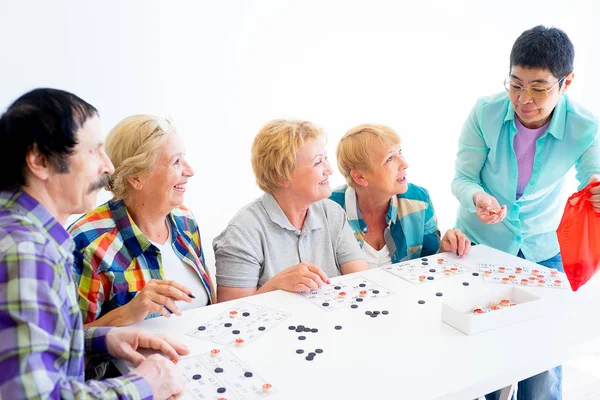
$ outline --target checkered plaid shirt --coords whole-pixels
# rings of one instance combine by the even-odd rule
[[[73,237],[76,246],[74,266],[75,280],[78,285],[79,305],[87,324],[111,311],[128,303],[152,279],[165,279],[159,256],[160,252],[143,234],[134,222],[122,200],[111,200],[82,217],[68,228]],[[208,294],[209,303],[213,302],[214,292],[209,274],[206,268],[198,226],[191,212],[182,206],[172,210],[168,217],[171,227],[173,248],[177,256],[196,271]],[[158,317],[160,313],[150,313],[147,318]]]
[[[388,225],[384,233],[385,242],[392,256],[392,262],[395,263],[437,253],[440,247],[440,233],[432,204],[427,189],[409,183],[407,192],[392,197],[386,218]],[[344,185],[334,190],[330,198],[339,204],[345,209],[349,224],[352,228],[356,238],[362,248],[368,228],[362,217],[358,204],[355,189]]]
[[[99,328],[83,330],[81,314],[78,309],[76,291],[71,272],[73,241],[63,227],[34,199],[25,193],[0,191],[0,336],[0,397],[8,399],[41,399],[126,398],[130,399],[151,398],[152,394],[149,384],[140,377],[130,374],[118,379],[84,382],[84,355],[95,357],[101,361],[109,358],[106,348],[106,334],[110,328]]]

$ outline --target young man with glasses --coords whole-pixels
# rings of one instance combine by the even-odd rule
[[[561,195],[567,173],[574,165],[580,189],[600,177],[600,152],[597,117],[577,104],[565,95],[573,80],[574,48],[567,35],[559,29],[537,26],[522,33],[513,46],[510,56],[510,71],[505,83],[506,92],[479,99],[464,125],[459,141],[452,191],[460,203],[456,225],[475,243],[485,244],[545,266],[563,270],[562,261],[556,233],[564,205]],[[561,366],[519,382],[518,400],[562,399],[561,381],[562,371]],[[593,188],[595,196],[591,198],[593,207],[600,211],[600,190]],[[498,392],[485,396],[488,400],[497,398]]]

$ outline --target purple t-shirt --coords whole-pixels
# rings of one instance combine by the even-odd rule
[[[543,126],[537,129],[529,129],[522,125],[518,118],[514,118],[514,122],[518,132],[514,139],[514,149],[518,165],[518,178],[516,196],[517,200],[521,197],[527,186],[531,177],[536,147],[536,140],[545,133],[548,127],[550,121]]]

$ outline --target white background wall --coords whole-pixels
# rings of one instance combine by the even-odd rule
[[[457,140],[463,122],[478,97],[503,90],[502,83],[508,71],[510,48],[521,32],[538,24],[554,25],[567,31],[576,48],[575,81],[570,95],[596,113],[600,113],[600,6],[591,1],[386,1],[268,0],[260,1],[163,1],[150,0],[58,1],[0,0],[0,108],[4,108],[27,90],[45,85],[75,92],[100,110],[106,132],[123,117],[139,112],[173,116],[187,144],[188,156],[197,171],[185,199],[200,222],[208,265],[215,265],[211,242],[239,208],[259,195],[250,166],[250,143],[262,124],[273,118],[289,117],[312,120],[329,131],[329,156],[335,166],[335,145],[346,130],[362,122],[385,123],[396,129],[403,138],[403,150],[410,164],[408,179],[430,190],[442,230],[452,227],[457,204],[450,191]],[[343,182],[339,172],[331,178],[334,187]]]

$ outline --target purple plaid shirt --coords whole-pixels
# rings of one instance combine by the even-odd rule
[[[152,394],[148,382],[138,376],[131,374],[119,378],[102,381],[84,381],[84,353],[89,357],[104,360],[109,357],[106,347],[106,335],[109,328],[99,328],[83,330],[81,313],[78,306],[76,290],[72,277],[72,271],[74,242],[66,231],[41,204],[24,192],[0,192],[0,397],[9,399],[84,398],[123,398],[128,399],[151,398]]]

